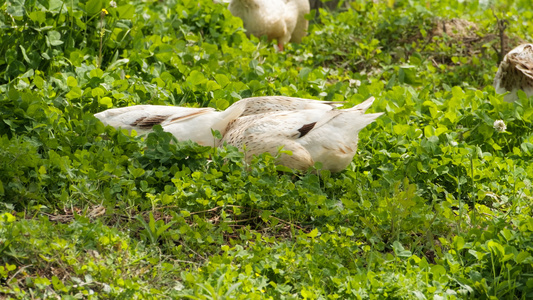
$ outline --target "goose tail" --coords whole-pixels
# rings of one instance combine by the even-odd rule
[[[358,113],[357,117],[352,119],[352,122],[355,122],[355,126],[360,130],[367,126],[373,122],[379,117],[385,113],[381,112],[377,113],[365,114],[365,113],[370,107],[373,103],[375,99],[373,96],[363,102],[349,109],[349,110],[354,111]]]
[[[385,113],[381,112],[379,113],[365,114],[361,116],[361,118],[357,120],[359,124],[360,122],[363,128],[375,121],[377,118],[384,114]]]
[[[375,99],[373,96],[371,97],[359,104],[349,109],[349,110],[358,111],[359,111],[364,114],[373,103]]]

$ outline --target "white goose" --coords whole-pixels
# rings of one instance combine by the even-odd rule
[[[245,150],[245,160],[249,162],[253,156],[266,152],[276,155],[281,147],[292,152],[292,155],[281,154],[277,162],[287,167],[302,170],[306,170],[313,166],[315,162],[321,162],[324,169],[334,172],[339,172],[346,168],[354,157],[357,148],[358,132],[384,113],[364,114],[374,101],[373,97],[356,106],[348,109],[329,110],[315,109],[291,111],[271,112],[241,117],[231,123],[222,141]]]
[[[268,96],[262,97],[245,98],[233,104],[224,111],[217,111],[213,108],[196,108],[158,105],[140,105],[109,109],[94,115],[105,125],[136,131],[140,134],[145,134],[151,131],[153,126],[158,124],[162,126],[164,130],[171,133],[179,140],[191,140],[205,146],[218,146],[219,141],[213,137],[211,130],[217,130],[223,135],[225,134],[229,123],[239,117],[267,112],[311,109],[330,110],[343,104],[340,102],[333,102],[281,96]]]
[[[309,0],[231,0],[228,7],[232,14],[242,19],[244,28],[247,30],[247,34],[252,34],[258,37],[266,35],[270,41],[276,38],[280,51],[283,51],[283,45],[288,42],[300,43],[302,38],[306,34],[308,23],[304,16],[310,12]]]
[[[510,51],[504,58],[500,65],[495,77],[493,85],[498,93],[502,94],[508,92],[510,92],[504,96],[504,101],[511,102],[516,101],[518,98],[516,91],[520,90],[524,91],[528,97],[533,96],[533,44],[523,44]]]

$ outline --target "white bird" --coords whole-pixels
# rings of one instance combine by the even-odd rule
[[[502,94],[508,92],[510,92],[504,96],[504,101],[511,102],[518,100],[517,91],[520,90],[524,91],[528,97],[533,96],[533,44],[522,44],[509,52],[504,58],[500,65],[495,77],[493,84],[496,90],[496,92]]]
[[[271,40],[276,39],[278,43],[279,50],[283,52],[283,45],[289,42],[300,43],[302,38],[307,34],[308,22],[304,16],[310,12],[309,0],[231,0],[228,8],[233,15],[242,19],[244,28],[247,30],[247,35],[252,34],[258,37],[265,35]]]
[[[279,111],[313,109],[330,110],[343,104],[343,102],[320,101],[308,99],[280,96],[267,96],[265,97],[255,97],[243,99],[234,103],[224,111],[217,111],[213,108],[197,108],[157,105],[140,105],[109,109],[94,115],[105,125],[136,131],[140,134],[145,134],[152,131],[152,127],[158,124],[162,126],[164,130],[171,133],[179,140],[191,140],[205,146],[218,146],[219,141],[214,138],[211,130],[217,130],[224,136],[230,122],[241,116]]]
[[[356,106],[348,109],[325,110],[318,109],[272,112],[241,117],[230,123],[229,128],[221,141],[244,150],[246,162],[250,162],[253,156],[266,152],[274,155],[278,154],[280,148],[291,151],[292,155],[282,153],[276,162],[287,167],[302,170],[306,170],[311,167],[317,162],[321,162],[323,168],[332,172],[339,172],[345,169],[351,162],[356,152],[358,140],[358,133],[384,113],[364,114],[374,101],[373,97]]]

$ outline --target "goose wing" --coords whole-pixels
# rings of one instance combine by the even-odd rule
[[[222,111],[216,111],[212,108],[206,112],[195,114],[191,114],[172,119],[162,125],[164,130],[170,132],[179,140],[191,140],[196,142],[201,145],[212,146],[218,146],[220,141],[214,137],[212,131],[215,130],[219,131],[222,135],[226,134],[229,124],[235,121],[240,116],[241,116],[245,108],[245,103],[237,103]]]
[[[184,121],[202,114],[206,114],[216,111],[212,108],[195,108],[155,105],[137,105],[125,107],[109,109],[105,111],[95,114],[95,117],[102,121],[105,125],[109,125],[116,128],[121,128],[129,130],[134,129],[139,132],[146,132],[151,130],[153,126],[158,124],[163,126],[171,123]]]
[[[242,116],[246,116],[271,112],[306,110],[312,109],[329,110],[342,106],[345,102],[341,101],[324,101],[294,97],[280,96],[263,96],[259,97],[255,97],[245,98],[235,103],[246,102],[246,107],[242,115]]]
[[[282,153],[276,162],[288,167],[301,170],[305,170],[314,165],[314,161],[308,151],[300,144],[295,140],[309,133],[313,126],[325,112],[324,110],[314,110],[270,112],[240,117],[230,124],[229,128],[221,141],[234,146],[246,151],[245,152],[245,159],[249,162],[253,156],[267,152],[273,155],[279,154],[280,147],[293,153],[291,155]]]

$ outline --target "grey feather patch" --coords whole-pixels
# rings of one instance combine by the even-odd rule
[[[167,116],[163,116],[159,115],[157,116],[147,117],[143,117],[138,119],[130,125],[133,127],[137,127],[145,129],[149,129],[153,127],[155,125],[160,124],[165,120],[167,119]]]

